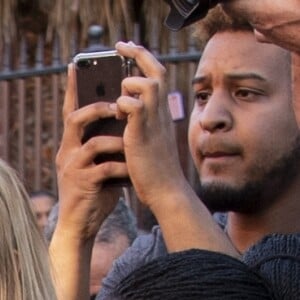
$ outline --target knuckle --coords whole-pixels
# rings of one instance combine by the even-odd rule
[[[98,142],[96,137],[92,137],[94,138],[90,138],[87,142],[85,142],[83,146],[84,146],[84,148],[88,151],[95,151],[97,148],[99,143]]]
[[[158,69],[159,68],[160,77],[161,76],[163,78],[166,76],[167,72],[166,68],[162,65],[159,65]]]
[[[143,112],[145,108],[145,106],[143,102],[142,101],[138,101],[140,102],[137,102],[134,108],[135,112],[139,114]]]
[[[142,55],[143,55],[144,52],[145,54],[146,49],[142,46],[141,45],[137,45],[135,48],[135,51],[137,56]]]
[[[154,92],[157,92],[159,89],[159,80],[154,79],[150,79],[152,80],[149,80],[149,89]]]
[[[72,112],[66,116],[65,120],[65,124],[67,127],[72,126],[75,124],[76,124],[77,120],[76,113],[74,112]]]
[[[107,162],[103,164],[102,167],[102,171],[103,177],[106,177],[104,178],[111,176],[112,172],[112,164],[111,162]]]

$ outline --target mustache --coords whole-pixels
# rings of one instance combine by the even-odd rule
[[[204,139],[200,141],[199,146],[199,152],[202,158],[203,157],[217,153],[221,153],[229,155],[242,155],[244,151],[242,146],[238,144],[231,141],[212,138],[207,138],[209,139]]]

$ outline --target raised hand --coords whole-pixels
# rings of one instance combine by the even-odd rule
[[[130,77],[123,80],[122,87],[122,95],[117,101],[119,116],[126,116],[128,123],[124,133],[124,149],[127,163],[128,171],[136,191],[140,199],[147,205],[151,207],[158,198],[157,196],[165,192],[169,193],[183,178],[182,170],[179,161],[173,123],[171,119],[167,104],[165,69],[155,58],[151,53],[141,46],[137,46],[132,43],[118,43],[115,48],[123,55],[134,59],[144,75],[143,77]]]

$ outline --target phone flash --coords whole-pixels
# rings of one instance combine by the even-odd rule
[[[97,64],[97,60],[93,60],[93,65],[96,66]]]

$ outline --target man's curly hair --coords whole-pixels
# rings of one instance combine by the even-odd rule
[[[205,18],[202,19],[193,25],[194,27],[194,31],[193,35],[196,39],[199,44],[200,49],[203,50],[206,44],[214,34],[218,32],[231,31],[253,31],[253,29],[249,23],[246,20],[236,16],[234,18],[226,14],[222,8],[220,4],[219,4],[209,11]]]

